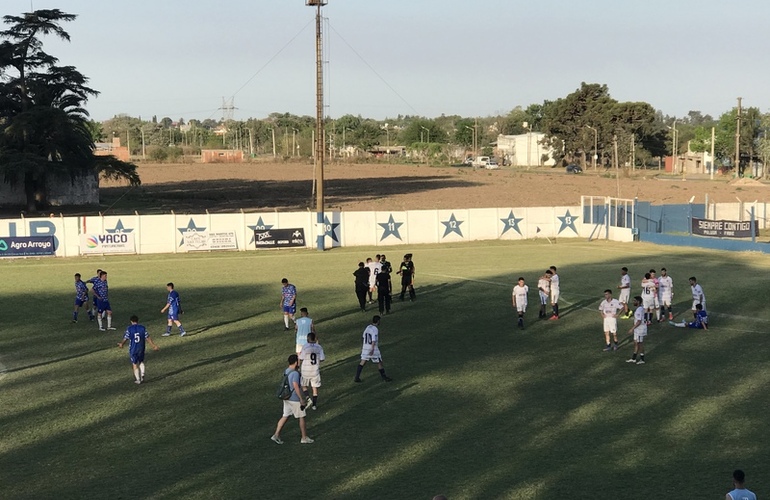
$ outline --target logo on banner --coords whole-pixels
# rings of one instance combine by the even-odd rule
[[[502,236],[509,230],[513,230],[522,236],[519,226],[519,222],[523,220],[523,218],[516,218],[512,210],[511,210],[507,218],[500,219],[504,226],[503,230],[501,234]]]
[[[453,212],[448,220],[440,222],[445,226],[445,230],[444,235],[441,237],[444,238],[450,234],[455,233],[462,237],[464,236],[461,231],[460,226],[465,221],[458,221]]]
[[[391,213],[387,222],[383,223],[376,223],[384,229],[383,234],[380,240],[381,241],[388,237],[392,235],[393,236],[400,240],[403,240],[399,232],[399,228],[405,223],[395,221]]]
[[[187,226],[182,228],[177,228],[178,230],[183,236],[182,240],[180,240],[179,246],[181,247],[185,242],[186,237],[191,233],[206,232],[206,227],[197,227],[193,219],[191,217]]]
[[[105,230],[108,234],[121,233],[131,233],[133,232],[133,228],[125,228],[123,224],[121,219],[118,219],[116,226],[112,229],[105,229]]]
[[[255,239],[254,235],[256,230],[270,230],[275,226],[271,224],[265,224],[261,215],[258,219],[257,224],[253,225],[246,225],[251,230],[252,236],[251,240],[250,240],[249,244],[254,243]]]
[[[325,216],[324,223],[324,235],[330,237],[335,242],[339,243],[338,236],[337,238],[336,232],[341,223],[336,223],[330,222],[328,217]]]
[[[559,234],[566,229],[569,228],[576,234],[579,234],[576,228],[575,223],[579,216],[575,216],[571,215],[569,210],[569,208],[564,216],[556,216],[561,221],[561,225],[559,230],[557,234]]]
[[[132,253],[135,251],[134,242],[134,235],[130,233],[114,233],[110,234],[81,234],[81,254],[95,254],[118,253]]]

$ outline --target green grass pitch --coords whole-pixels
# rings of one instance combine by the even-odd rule
[[[768,256],[647,245],[559,240],[555,245],[544,241],[473,243],[384,249],[395,267],[405,252],[415,253],[417,302],[394,302],[394,312],[381,323],[381,348],[391,384],[381,382],[374,366],[366,365],[362,385],[353,383],[363,330],[373,314],[357,311],[352,274],[360,260],[379,252],[374,248],[347,248],[321,253],[312,250],[2,261],[2,327],[0,331],[0,499],[76,498],[427,499],[442,492],[451,499],[502,498],[721,498],[728,489],[733,468],[745,468],[749,487],[764,496],[769,489],[770,440],[767,428],[770,373],[764,339],[770,319],[762,277],[770,267]],[[625,364],[633,348],[625,333],[632,320],[620,320],[622,347],[617,353],[602,353],[602,322],[596,310],[605,288],[616,288],[623,265],[628,266],[636,292],[644,271],[667,267],[675,282],[675,312],[689,317],[689,275],[696,275],[705,290],[712,328],[704,333],[653,324],[647,342],[647,365]],[[291,420],[283,431],[284,446],[269,441],[282,408],[274,393],[295,340],[284,330],[279,306],[280,280],[285,276],[299,288],[299,306],[308,306],[327,356],[318,411],[308,410],[307,424],[313,445],[300,445],[298,425]],[[81,311],[81,323],[70,324],[74,272],[90,278],[98,266],[107,269],[117,332],[100,333]],[[115,347],[132,314],[138,314],[162,350],[147,352],[147,383],[134,385],[126,350]],[[537,321],[536,279],[548,265],[558,265],[562,283],[561,321]],[[164,306],[166,281],[174,281],[181,295],[188,337],[161,337],[165,327]],[[525,330],[516,329],[510,289],[521,274],[531,287]]]

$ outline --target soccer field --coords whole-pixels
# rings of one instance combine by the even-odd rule
[[[395,268],[406,251],[415,254],[417,301],[394,302],[393,313],[381,320],[381,350],[391,383],[381,382],[375,366],[365,365],[362,384],[352,383],[361,350],[361,333],[375,312],[359,312],[351,276],[358,262],[384,249],[347,248],[320,253],[313,250],[3,261],[0,382],[0,498],[232,498],[429,499],[440,492],[453,499],[500,498],[721,498],[729,489],[732,469],[744,468],[748,487],[761,495],[769,490],[770,439],[766,423],[770,376],[763,340],[770,318],[760,278],[770,267],[770,256],[647,245],[560,240],[551,246],[546,240],[384,248]],[[695,274],[705,290],[711,327],[708,333],[652,324],[646,343],[647,365],[625,364],[634,346],[626,333],[633,320],[619,320],[621,350],[605,354],[598,305],[604,289],[618,286],[621,266],[628,266],[635,296],[644,271],[666,267],[673,278],[677,319],[688,319],[691,300],[687,278]],[[316,443],[302,446],[296,421],[287,422],[281,447],[269,440],[282,411],[274,394],[289,355],[294,351],[294,334],[284,331],[279,301],[283,276],[298,287],[298,307],[308,307],[326,354],[318,411],[308,410],[308,433]],[[70,323],[76,271],[90,279],[98,266],[107,270],[117,332],[99,332],[82,311],[79,324]],[[135,386],[126,350],[116,347],[131,314],[137,314],[161,349],[147,351],[147,382]],[[558,266],[562,285],[561,320],[538,321],[537,277],[550,265]],[[187,337],[162,337],[167,281],[181,293]],[[518,330],[510,290],[519,275],[531,286],[525,329]],[[401,287],[394,274],[394,297]]]

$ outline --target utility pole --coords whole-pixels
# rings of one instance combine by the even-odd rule
[[[742,97],[738,97],[738,114],[735,118],[735,172],[740,178],[741,170],[741,103]]]
[[[712,180],[714,179],[715,161],[715,127],[712,127],[711,132],[711,166],[710,179]]]
[[[324,201],[324,154],[325,140],[323,124],[324,101],[323,96],[323,70],[322,17],[321,12],[322,6],[327,4],[327,0],[306,0],[306,6],[316,7],[316,111],[315,148],[316,194],[316,218],[317,250],[324,251],[325,240]]]
[[[619,170],[618,153],[618,146],[617,135],[613,135],[613,145],[614,153],[613,157],[616,174],[617,197],[620,198]]]

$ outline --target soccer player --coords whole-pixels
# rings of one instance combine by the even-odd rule
[[[320,367],[320,363],[325,360],[325,355],[322,347],[317,342],[317,338],[315,333],[312,332],[307,335],[307,341],[303,347],[299,355],[299,359],[301,362],[301,385],[305,394],[309,385],[312,389],[312,409],[316,411],[318,400],[318,388],[321,387]]]
[[[78,313],[81,306],[85,305],[90,320],[95,319],[88,300],[88,289],[85,282],[81,281],[81,274],[77,273],[74,275],[76,294],[74,305],[73,317],[72,322],[74,323],[78,323]]]
[[[415,269],[414,264],[412,261],[412,254],[410,253],[404,255],[403,261],[397,274],[401,275],[401,287],[400,300],[404,301],[406,291],[408,290],[410,298],[410,301],[414,301],[416,296],[413,285],[414,283]]]
[[[288,400],[283,400],[283,416],[279,420],[275,432],[270,439],[277,444],[283,444],[280,435],[281,430],[291,416],[298,420],[301,433],[301,444],[309,444],[315,442],[307,434],[305,421],[306,411],[305,413],[306,403],[303,398],[300,386],[300,373],[297,371],[299,362],[297,354],[291,354],[288,358],[288,366],[284,373],[288,378],[289,384],[291,388],[291,395]]]
[[[733,472],[733,483],[734,489],[726,494],[725,500],[756,500],[756,494],[745,487],[745,472],[739,469]]]
[[[660,322],[665,321],[666,317],[666,309],[668,309],[668,319],[673,320],[672,308],[671,308],[673,297],[673,280],[667,273],[666,268],[661,268],[661,275],[658,279],[658,285],[660,309]]]
[[[544,318],[547,316],[546,311],[546,307],[550,298],[550,279],[553,273],[548,269],[544,274],[544,275],[539,278],[538,283],[538,287],[540,302],[539,318]]]
[[[178,328],[180,337],[186,336],[186,332],[179,319],[179,316],[182,312],[179,293],[174,288],[174,283],[172,282],[167,283],[168,296],[166,305],[161,309],[161,313],[168,311],[168,318],[166,332],[162,335],[166,337],[171,335],[172,324],[175,324]]]
[[[523,329],[524,327],[524,315],[526,311],[527,303],[528,288],[523,277],[519,277],[517,283],[513,288],[512,293],[512,304],[514,308],[516,308],[518,315],[518,326]]]
[[[628,363],[645,364],[644,343],[644,339],[647,334],[647,325],[644,319],[645,314],[645,310],[642,304],[642,297],[636,296],[633,300],[633,307],[635,308],[634,317],[634,325],[629,329],[628,334],[633,334],[634,342],[634,351],[631,358],[625,361]],[[637,361],[637,355],[639,355],[639,359]]]
[[[108,292],[107,271],[101,271],[99,278],[93,285],[93,292],[97,299],[97,319],[100,331],[115,330],[112,326],[112,311],[108,296]],[[103,323],[103,318],[106,313],[107,327],[105,330]]]
[[[692,296],[693,299],[692,310],[696,312],[696,307],[699,303],[701,305],[703,310],[706,310],[706,301],[704,293],[701,285],[697,283],[697,280],[695,276],[689,278],[689,282],[691,286]]]
[[[376,284],[378,295],[379,314],[390,314],[390,312],[392,301],[392,284],[390,274],[386,269],[381,269],[377,275],[376,280]]]
[[[290,284],[287,278],[282,278],[282,288],[280,305],[282,308],[285,327],[285,331],[289,331],[289,320],[294,321],[295,317],[294,316],[296,312],[296,302],[297,292],[296,287],[292,284]]]
[[[656,319],[660,322],[664,321],[661,317],[659,295],[659,280],[656,276],[656,272],[653,268],[649,271],[652,280],[655,286],[656,291],[654,295],[654,308],[656,315]]]
[[[679,323],[676,323],[672,321],[668,321],[670,325],[683,328],[701,329],[708,330],[708,317],[707,313],[703,308],[702,304],[696,304],[696,310],[694,313],[694,317],[692,322],[687,322],[683,321]]]
[[[382,268],[381,262],[380,261],[381,257],[378,253],[376,256],[376,261],[374,261],[370,258],[367,258],[367,266],[370,272],[369,277],[369,303],[372,304],[376,301],[373,300],[373,293],[377,287],[376,282],[376,278]]]
[[[621,267],[621,280],[620,284],[617,288],[620,290],[619,301],[623,306],[624,315],[622,317],[626,319],[630,318],[632,314],[628,306],[630,301],[631,279],[628,275],[628,271],[627,267]]]
[[[122,348],[127,340],[129,341],[129,354],[135,379],[135,384],[141,384],[145,376],[145,365],[144,361],[145,353],[145,344],[148,340],[154,351],[158,351],[159,347],[154,343],[146,329],[143,325],[138,324],[138,317],[134,314],[130,319],[131,324],[125,331],[122,341],[117,344],[119,348]]]
[[[643,306],[645,310],[644,318],[647,325],[650,325],[653,317],[652,313],[655,308],[655,297],[657,294],[657,290],[651,276],[651,273],[645,273],[643,280],[641,282]]]
[[[379,348],[379,331],[378,326],[381,318],[376,314],[372,320],[371,324],[367,326],[363,333],[363,342],[360,365],[358,365],[354,382],[361,382],[360,376],[363,368],[366,362],[370,361],[378,364],[378,369],[383,381],[391,383],[392,379],[386,375],[382,360],[381,354]]]
[[[99,276],[103,270],[98,268],[95,276],[85,282],[92,285],[92,292],[95,284],[99,280]],[[93,299],[92,309],[94,312],[98,312],[98,303],[97,305],[98,299],[95,293]],[[92,316],[90,319],[91,320],[95,319]]]
[[[618,313],[624,308],[618,300],[613,298],[611,289],[604,290],[604,299],[599,306],[599,311],[603,319],[603,326],[606,345],[603,351],[618,350],[617,324],[617,319]],[[610,343],[610,334],[613,338],[613,344]]]
[[[549,320],[559,320],[559,307],[558,303],[560,296],[560,279],[557,273],[557,268],[554,266],[550,266],[549,270],[551,271],[552,275],[550,279],[550,284],[551,302],[553,314]]]
[[[369,290],[369,278],[370,270],[365,266],[363,262],[358,262],[358,268],[353,273],[355,280],[355,292],[362,312],[366,312],[367,294]]]
[[[310,333],[316,334],[313,320],[309,317],[308,309],[304,307],[300,309],[300,317],[295,322],[296,343],[295,347],[295,351],[299,355],[307,341],[307,338]]]

